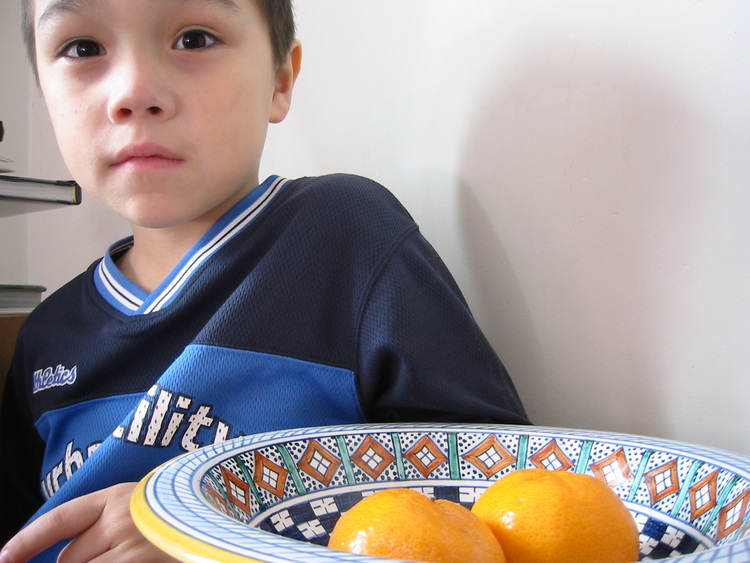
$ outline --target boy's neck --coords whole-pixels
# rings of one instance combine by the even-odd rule
[[[249,183],[247,188],[239,191],[230,198],[204,215],[181,224],[163,228],[151,228],[132,223],[133,246],[117,260],[118,269],[131,281],[149,293],[154,291],[205,233],[210,229],[221,216],[250,192],[258,183],[257,179]]]
[[[134,244],[117,262],[117,266],[124,275],[134,283],[149,293],[153,292],[170,273],[183,257],[208,229],[194,230],[190,233],[178,232],[182,229],[154,229],[132,226]]]

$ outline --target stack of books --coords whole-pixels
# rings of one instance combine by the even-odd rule
[[[19,315],[26,315],[32,311],[41,301],[41,297],[46,288],[42,286],[32,285],[12,285],[0,284],[0,316]]]
[[[81,203],[81,189],[75,181],[45,180],[0,174],[0,217],[4,217],[53,208],[61,205],[77,205]]]

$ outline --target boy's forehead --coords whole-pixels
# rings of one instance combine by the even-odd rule
[[[83,11],[93,8],[100,8],[112,2],[128,3],[132,0],[35,0],[34,4],[41,19],[53,14],[63,12],[74,12]],[[227,9],[239,9],[238,2],[251,2],[254,0],[149,0],[149,3],[169,4],[179,8],[179,5],[200,4],[204,4],[213,5]]]

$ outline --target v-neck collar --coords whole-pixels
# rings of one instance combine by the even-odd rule
[[[164,309],[172,302],[191,277],[211,256],[255,219],[289,180],[276,176],[271,176],[231,208],[207,231],[185,255],[165,279],[153,292],[149,293],[135,284],[120,271],[116,264],[117,258],[133,246],[133,236],[128,237],[112,245],[95,270],[94,279],[97,290],[111,306],[123,313],[130,316],[147,314]]]

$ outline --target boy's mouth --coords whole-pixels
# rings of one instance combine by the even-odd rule
[[[155,143],[142,143],[128,146],[116,153],[112,166],[120,168],[125,167],[132,169],[149,169],[162,168],[174,165],[183,161],[180,157],[171,151]]]

